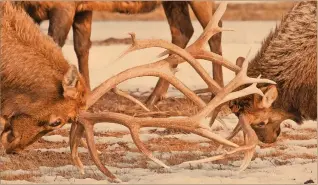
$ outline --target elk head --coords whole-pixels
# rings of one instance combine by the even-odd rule
[[[39,97],[38,95],[35,101],[31,101],[32,96],[27,93],[14,96],[11,95],[12,99],[7,101],[11,101],[11,105],[5,102],[4,101],[5,107],[2,108],[2,113],[1,122],[4,126],[4,130],[1,134],[1,141],[7,153],[17,153],[33,143],[46,134],[52,131],[60,128],[68,122],[75,120],[80,108],[85,107],[85,100],[87,93],[87,89],[85,86],[84,80],[78,72],[75,66],[70,66],[63,79],[59,82],[58,86],[63,87],[59,95],[57,95],[54,102],[48,102],[45,96]]]
[[[264,85],[264,83],[260,89],[265,96],[262,96],[255,94],[233,100],[229,102],[229,106],[233,113],[238,117],[241,115],[245,115],[249,121],[253,129],[256,133],[260,141],[266,143],[272,143],[276,141],[281,132],[280,125],[284,120],[290,119],[299,123],[300,117],[288,112],[274,106],[274,103],[277,99],[279,95],[278,90],[276,85]],[[242,66],[242,61],[245,60],[243,57],[239,57],[236,62],[237,66]]]
[[[233,113],[238,117],[242,114],[246,115],[248,118],[252,128],[256,133],[260,141],[266,143],[272,143],[276,141],[281,132],[280,125],[284,120],[290,119],[296,122],[299,122],[300,118],[292,114],[276,107],[272,105],[278,97],[278,91],[276,85],[265,86],[260,88],[264,94],[263,97],[256,94],[234,100],[229,102],[229,106]]]

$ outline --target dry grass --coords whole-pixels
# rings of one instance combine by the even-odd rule
[[[41,175],[37,173],[35,173],[29,172],[31,173],[21,174],[16,175],[12,174],[8,174],[2,175],[0,173],[0,179],[3,180],[11,181],[18,180],[25,180],[31,182],[35,182],[37,177],[40,177]]]

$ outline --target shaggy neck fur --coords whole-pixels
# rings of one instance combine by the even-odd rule
[[[273,31],[269,35],[262,44],[262,47],[253,60],[250,62],[248,70],[248,75],[252,77],[256,77],[261,74],[263,78],[267,78],[275,81],[277,84],[279,95],[278,99],[274,102],[274,108],[279,108],[305,119],[317,119],[317,54],[316,50],[317,42],[317,22],[316,17],[317,1],[304,1],[296,4],[293,8],[282,20],[280,25]]]

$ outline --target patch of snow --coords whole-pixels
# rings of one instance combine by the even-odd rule
[[[37,184],[32,182],[31,182],[24,180],[16,180],[12,181],[0,180],[0,184]]]
[[[283,151],[289,154],[298,155],[306,154],[311,155],[316,155],[317,157],[317,148],[308,148],[300,146],[290,146],[285,150]]]
[[[181,134],[167,135],[162,137],[167,138],[175,138],[183,141],[190,142],[206,142],[211,140],[206,138],[205,138],[201,136],[199,136],[195,134],[191,134],[193,133],[189,134]]]
[[[267,155],[273,153],[277,151],[275,148],[269,148],[271,147],[267,148],[261,148],[263,149],[259,148],[256,148],[256,153],[262,155]]]
[[[122,137],[96,137],[96,136],[94,137],[96,145],[97,144],[115,144],[120,142],[127,143],[132,143],[133,141],[130,135],[125,135]]]
[[[125,152],[125,154],[123,158],[125,159],[123,160],[130,160],[139,158],[144,154],[137,152],[133,152],[127,151],[129,152]]]
[[[288,128],[290,127],[294,129],[303,129],[310,128],[317,129],[317,120],[310,120],[304,121],[304,123],[300,125],[293,121],[288,119],[288,120],[283,121],[281,125],[282,129],[283,128],[287,127]]]
[[[51,142],[68,142],[69,140],[69,138],[68,137],[64,137],[60,135],[48,135],[50,136],[45,136],[41,137],[46,141]]]
[[[100,123],[96,123],[94,126],[94,132],[129,132],[129,129],[126,127],[122,125],[114,123],[107,122],[104,122]]]
[[[38,180],[45,183],[56,184],[108,184],[110,183],[106,180],[102,180],[100,181],[90,178],[81,179],[71,178],[67,179],[67,178],[60,176],[43,176],[38,179]]]
[[[317,144],[317,139],[311,139],[307,140],[284,140],[279,142],[279,144],[292,145],[305,146]]]
[[[62,152],[66,153],[70,153],[70,148],[68,147],[63,147],[59,148],[51,148],[47,149],[45,148],[35,149],[33,150],[44,152],[49,152],[64,153]],[[78,147],[78,152],[81,153],[88,153],[88,150],[87,149],[82,147]]]
[[[115,150],[117,148],[121,148],[121,146],[116,143],[117,144],[113,144],[107,147],[107,150]]]
[[[211,145],[208,143],[200,143],[198,144],[202,147],[209,147]]]

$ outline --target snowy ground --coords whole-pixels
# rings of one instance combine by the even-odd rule
[[[237,171],[243,156],[237,155],[233,160],[199,165],[177,165],[184,161],[207,157],[215,154],[216,144],[193,134],[161,134],[162,129],[148,128],[142,131],[142,140],[149,145],[156,156],[172,168],[168,170],[162,169],[141,155],[134,145],[126,128],[115,124],[109,124],[100,123],[95,126],[96,136],[96,142],[105,156],[109,154],[121,155],[120,162],[112,163],[107,163],[110,170],[126,183],[148,184],[153,183],[159,184],[163,183],[194,184],[202,183],[219,184],[301,184],[310,179],[317,183],[317,121],[307,121],[304,125],[300,126],[288,121],[282,125],[282,134],[276,144],[269,145],[260,143],[255,157],[248,169],[238,174]],[[82,177],[70,161],[61,166],[48,165],[42,164],[31,169],[24,169],[21,160],[21,168],[7,169],[1,172],[1,177],[6,178],[0,183],[31,183],[96,184],[107,184],[108,182],[92,163],[84,163],[86,175]],[[125,45],[116,45],[114,46],[92,46],[89,61],[92,87],[95,87],[104,80],[127,68],[152,61],[162,49],[149,49],[135,52],[130,54],[121,60],[114,63],[114,59],[129,46]],[[223,26],[227,28],[233,28],[236,32],[224,32],[223,37],[223,55],[233,63],[238,56],[245,56],[251,47],[251,53],[249,58],[253,57],[260,46],[261,42],[269,32],[275,26],[277,22],[224,22]],[[122,38],[127,37],[127,33],[132,31],[136,33],[137,38],[158,38],[170,41],[170,31],[166,22],[95,22],[93,25],[92,40],[100,40],[110,37],[117,37]],[[43,153],[60,157],[69,155],[67,131],[70,127],[65,127],[59,132],[43,137],[40,143],[30,152]],[[189,65],[182,64],[177,75],[189,88],[194,89],[205,87],[204,83]],[[145,92],[155,85],[157,78],[147,77],[130,80],[120,85],[120,89]],[[71,63],[77,64],[77,60],[72,45],[68,44],[62,49],[66,57]],[[229,127],[233,128],[238,119],[231,115],[223,119]],[[194,22],[195,33],[191,42],[201,34],[202,29],[198,22]],[[216,123],[214,127],[215,132],[225,137],[228,133]],[[226,69],[224,78],[226,83],[233,78],[234,74]],[[0,159],[0,163],[12,162],[10,156],[4,154]],[[181,95],[172,88],[168,91],[170,96]],[[206,69],[211,69],[211,64],[207,62],[201,62]],[[86,148],[80,148],[81,154],[88,156]],[[241,142],[243,138],[239,135],[234,138],[234,141]],[[174,148],[175,145],[190,146],[180,149]],[[47,23],[41,26],[46,32]],[[72,40],[72,33],[68,38]]]

